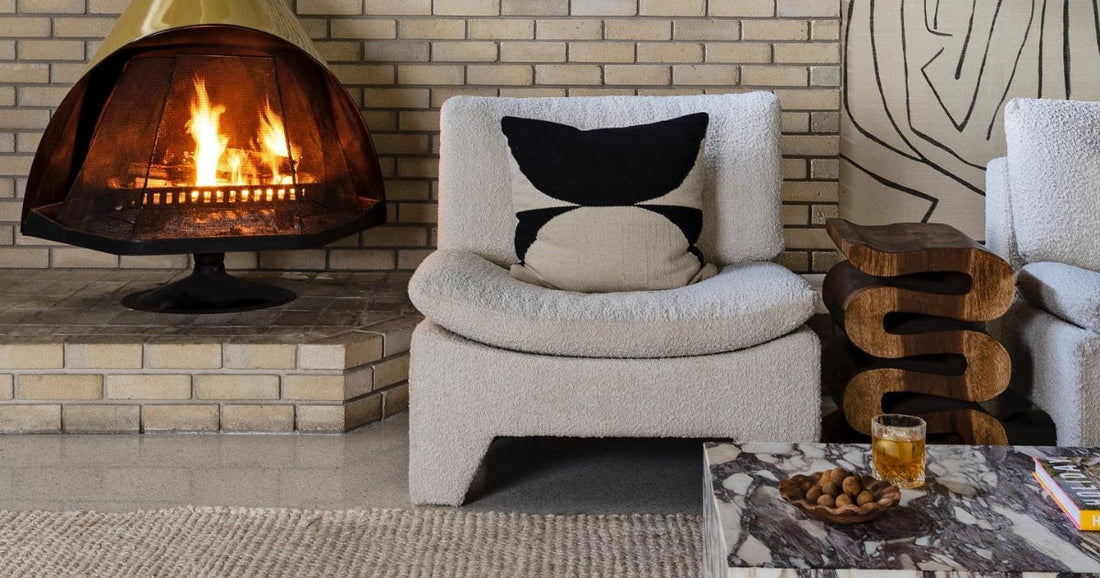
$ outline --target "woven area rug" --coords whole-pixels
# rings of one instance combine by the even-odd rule
[[[701,520],[693,515],[549,516],[437,509],[320,511],[232,508],[177,508],[168,510],[125,513],[0,512],[0,576],[9,577],[308,577],[509,577],[518,576],[696,578],[701,574]]]

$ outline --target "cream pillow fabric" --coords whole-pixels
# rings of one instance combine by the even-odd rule
[[[709,119],[705,112],[654,123],[627,127],[584,130],[543,120],[503,117],[501,125],[509,145],[513,190],[513,204],[518,223],[514,242],[519,262],[510,269],[517,279],[551,288],[580,292],[661,290],[681,287],[715,275],[716,267],[707,264],[696,246],[702,227],[702,196],[704,139]]]

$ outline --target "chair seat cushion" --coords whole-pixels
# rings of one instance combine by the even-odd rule
[[[652,358],[709,354],[739,350],[763,343],[794,331],[814,313],[815,293],[805,280],[780,265],[763,261],[723,267],[716,276],[692,285],[668,290],[589,294],[548,289],[513,279],[508,271],[469,251],[438,250],[423,262],[410,282],[409,293],[415,306],[429,319],[452,332],[489,345],[532,353],[586,357]]]
[[[1020,295],[1031,305],[1084,329],[1096,330],[1100,329],[1100,272],[1089,270],[1066,264],[1053,262],[1039,262],[1025,265],[1019,273],[1017,282]]]

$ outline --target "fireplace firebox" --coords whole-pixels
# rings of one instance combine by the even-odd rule
[[[23,234],[121,255],[195,254],[194,274],[178,283],[126,297],[122,303],[138,310],[193,313],[239,311],[284,304],[294,298],[293,292],[229,276],[224,270],[224,252],[301,249],[320,246],[385,221],[383,181],[371,137],[351,97],[327,68],[284,0],[135,0],[123,15],[84,75],[62,102],[43,136],[28,180],[22,216]]]

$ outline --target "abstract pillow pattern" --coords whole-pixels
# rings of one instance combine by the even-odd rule
[[[658,290],[680,287],[713,275],[716,268],[707,264],[696,245],[702,229],[703,163],[704,140],[709,120],[705,112],[643,125],[585,130],[544,120],[504,117],[501,124],[511,155],[513,203],[518,221],[514,244],[519,261],[510,271],[515,278],[552,288],[583,292]]]

